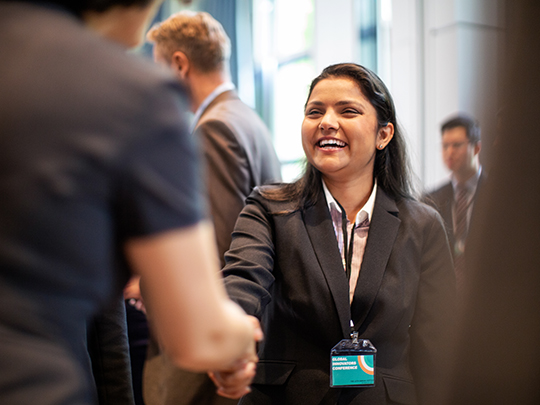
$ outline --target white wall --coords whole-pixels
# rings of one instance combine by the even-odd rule
[[[391,0],[392,19],[389,31],[379,32],[379,46],[386,45],[391,51],[384,53],[379,74],[389,87],[395,102],[399,121],[404,128],[414,169],[421,185],[429,189],[446,180],[449,174],[442,163],[440,125],[448,116],[460,111],[470,113],[480,121],[485,149],[493,138],[495,130],[499,91],[497,80],[501,50],[504,37],[504,5],[506,0]],[[313,55],[317,74],[326,66],[335,63],[355,60],[358,36],[355,14],[357,0],[315,0],[315,46]]]
[[[356,37],[354,27],[353,0],[315,0],[315,44],[314,57],[317,74],[321,72],[324,68],[332,64],[353,61]]]
[[[419,4],[419,0],[393,0],[392,5],[391,53],[390,69],[391,73],[390,90],[393,96],[396,108],[398,121],[404,130],[413,167],[418,176],[424,171],[424,154],[423,150],[424,136],[423,122],[424,112],[423,89],[424,85],[423,36],[421,29],[423,25],[423,18]]]
[[[467,112],[479,119],[486,146],[495,132],[499,90],[497,79],[501,49],[504,36],[504,0],[393,0],[392,47],[392,91],[399,115],[409,137],[415,169],[422,182],[429,189],[447,178],[448,174],[442,163],[440,148],[440,124],[446,117],[459,111]]]

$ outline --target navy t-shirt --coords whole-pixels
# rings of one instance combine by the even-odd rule
[[[82,23],[67,13],[26,3],[0,2],[0,248],[0,403],[79,404],[91,403],[88,369],[84,352],[85,324],[114,293],[118,293],[129,275],[122,252],[126,240],[193,225],[205,215],[196,145],[187,132],[185,95],[172,77],[152,64],[127,53],[121,48],[100,38],[83,27]]]

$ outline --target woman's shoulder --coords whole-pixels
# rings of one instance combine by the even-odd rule
[[[396,202],[400,213],[400,217],[407,217],[411,218],[415,221],[420,221],[424,220],[430,222],[434,220],[438,220],[440,217],[439,213],[431,206],[423,202],[410,198],[412,199],[402,199]]]
[[[245,202],[248,204],[253,203],[261,205],[268,211],[272,213],[282,213],[293,212],[297,210],[299,205],[299,198],[291,193],[291,183],[275,183],[256,187],[255,187]]]

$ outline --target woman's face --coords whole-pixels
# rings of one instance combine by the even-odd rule
[[[393,125],[389,124],[383,128],[379,129],[376,111],[368,99],[364,96],[359,87],[352,79],[335,77],[321,80],[314,88],[307,102],[302,128],[302,143],[308,161],[323,174],[324,178],[334,178],[341,181],[364,179],[372,180],[376,149],[382,144],[384,148],[393,136]]]

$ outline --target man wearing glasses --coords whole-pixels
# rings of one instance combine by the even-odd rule
[[[481,149],[480,128],[476,120],[466,114],[460,114],[445,121],[441,126],[442,140],[442,155],[444,163],[451,172],[451,180],[425,196],[423,200],[438,210],[444,220],[453,254],[455,265],[458,297],[461,293],[464,277],[464,260],[465,244],[469,229],[474,203],[479,187],[484,179],[479,161],[479,153]]]

